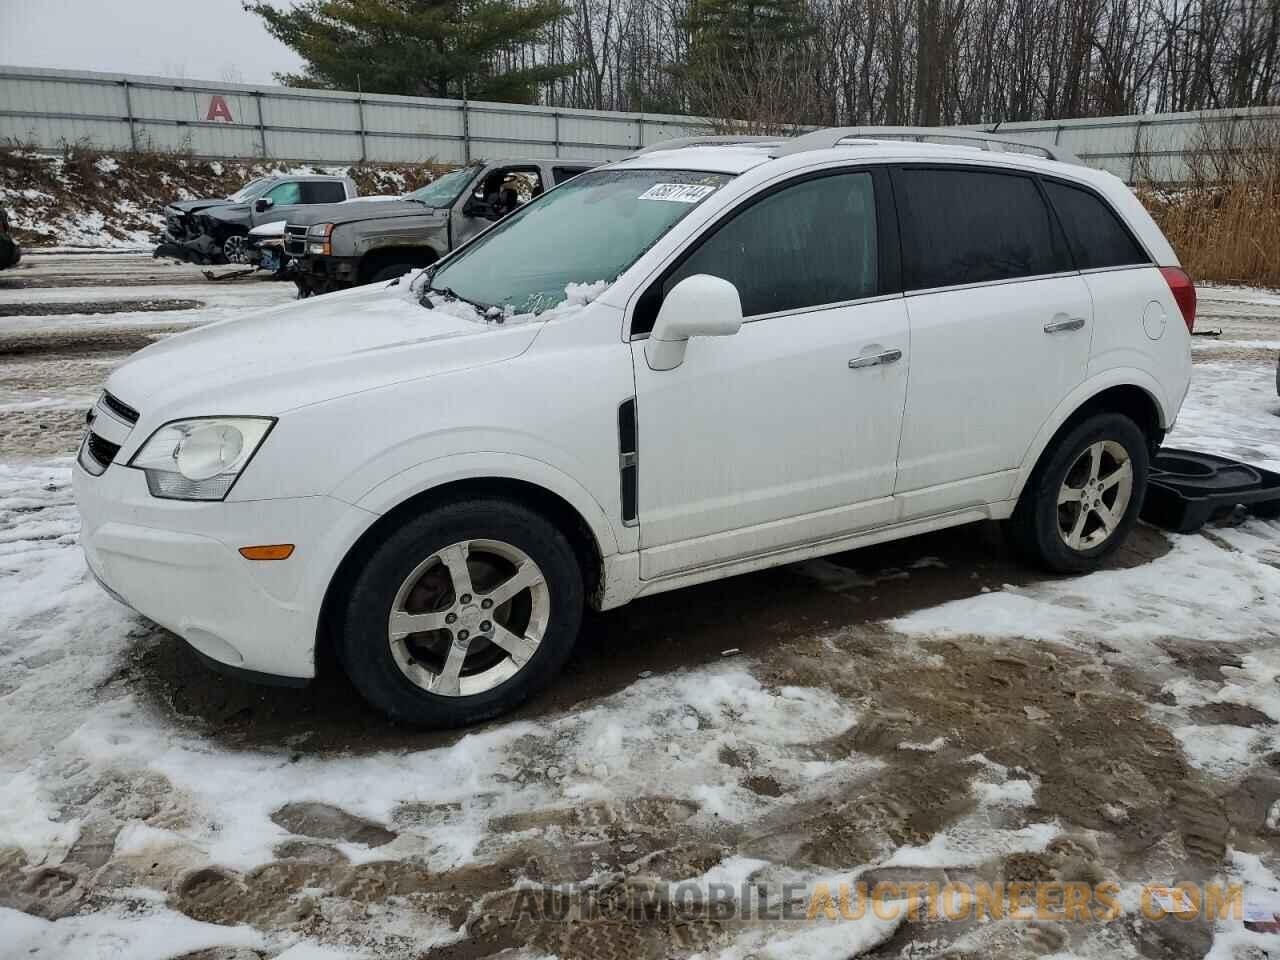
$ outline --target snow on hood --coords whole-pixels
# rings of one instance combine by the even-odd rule
[[[578,285],[565,303],[542,313],[487,319],[465,303],[432,297],[432,309],[419,302],[425,270],[395,281],[291,303],[248,316],[221,321],[160,341],[138,352],[111,375],[106,389],[150,417],[196,416],[215,409],[223,412],[268,415],[362,390],[515,358],[530,346],[545,322],[562,319],[579,311],[608,285]]]

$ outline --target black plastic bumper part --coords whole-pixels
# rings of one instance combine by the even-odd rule
[[[1150,523],[1180,533],[1194,532],[1214,517],[1241,505],[1259,517],[1280,517],[1280,474],[1223,457],[1199,452],[1164,448],[1153,459],[1141,518]]]

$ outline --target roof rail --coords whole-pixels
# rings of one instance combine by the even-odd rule
[[[730,145],[752,143],[775,143],[786,142],[777,137],[746,135],[708,135],[680,137],[662,140],[642,148],[629,155],[633,157],[660,151],[672,150],[693,146]]]
[[[1013,137],[959,128],[896,126],[863,126],[826,128],[781,141],[779,146],[770,154],[775,158],[813,150],[835,147],[845,140],[853,138],[889,140],[961,142],[957,144],[995,152],[1032,152],[1056,161],[1078,164],[1083,164],[1075,155],[1057,146],[1026,142]]]

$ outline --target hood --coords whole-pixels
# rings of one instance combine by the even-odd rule
[[[314,209],[290,214],[289,223],[297,225],[312,225],[318,223],[333,223],[337,224],[374,219],[386,219],[411,216],[439,216],[443,221],[446,211],[426,206],[418,202],[395,199],[359,198],[336,204],[317,205]]]
[[[141,411],[149,430],[172,418],[214,414],[275,415],[294,408],[360,391],[513,358],[528,349],[543,323],[487,324],[457,303],[434,311],[419,304],[406,277],[395,284],[373,285],[295,302],[247,317],[218,322],[159,342],[141,350],[113,373],[106,387],[114,395]]]
[[[232,201],[224,199],[201,199],[170,202],[167,206],[188,214],[205,210],[212,207],[226,206],[231,205]]]
[[[249,236],[260,239],[265,238],[282,237],[285,229],[285,220],[279,220],[257,226],[253,228],[249,231]]]

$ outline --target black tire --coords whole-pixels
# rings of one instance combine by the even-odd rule
[[[412,725],[441,728],[470,725],[511,710],[546,685],[558,674],[576,642],[583,614],[584,594],[582,573],[575,552],[565,536],[543,516],[509,501],[487,499],[457,502],[428,511],[399,527],[374,549],[356,575],[349,593],[336,646],[338,657],[350,679],[367,701],[394,719]],[[489,690],[466,696],[434,694],[412,682],[395,662],[388,634],[388,621],[398,590],[418,565],[438,551],[463,540],[495,540],[517,547],[539,566],[548,589],[550,603],[546,629],[535,652],[517,673]]]
[[[1043,454],[1025,486],[1009,524],[1010,539],[1023,558],[1042,568],[1054,573],[1083,573],[1097,569],[1105,559],[1122,545],[1137,521],[1145,494],[1149,469],[1149,444],[1147,438],[1132,420],[1122,414],[1100,413],[1087,418],[1055,440]],[[1099,544],[1088,549],[1077,549],[1068,545],[1060,527],[1058,496],[1068,473],[1089,447],[1105,441],[1120,444],[1132,465],[1132,487],[1124,513],[1113,531]]]
[[[376,270],[370,278],[369,283],[376,283],[393,280],[417,268],[414,264],[408,263],[392,263],[384,266]]]

